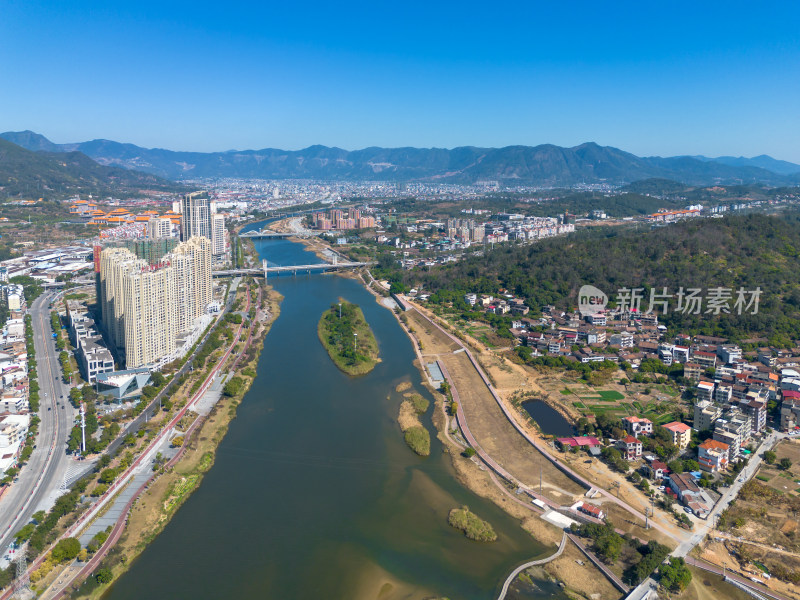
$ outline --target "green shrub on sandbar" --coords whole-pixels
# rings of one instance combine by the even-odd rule
[[[412,450],[417,454],[421,456],[428,456],[430,453],[430,434],[423,426],[413,426],[406,430],[404,436],[405,441]]]
[[[460,508],[452,509],[449,514],[448,521],[450,525],[462,531],[470,539],[478,541],[485,541],[489,542],[497,540],[497,535],[490,524],[471,512],[466,505]]]

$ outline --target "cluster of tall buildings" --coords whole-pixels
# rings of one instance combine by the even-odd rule
[[[182,241],[186,241],[195,236],[207,238],[211,243],[211,255],[218,259],[226,254],[226,234],[224,216],[216,212],[216,204],[210,200],[208,193],[204,191],[185,194],[180,203],[181,225],[180,237]]]
[[[313,213],[312,218],[312,223],[314,228],[324,231],[331,230],[346,230],[374,228],[376,225],[374,216],[368,215],[363,215],[359,208],[351,208],[346,211],[341,209],[333,209],[325,213],[321,212]]]
[[[476,223],[474,219],[448,219],[446,225],[447,237],[451,239],[459,239],[463,242],[483,242],[485,235],[485,226],[481,223]]]
[[[204,315],[212,299],[212,268],[211,243],[206,237],[194,236],[179,244],[155,265],[124,247],[106,248],[99,253],[99,297],[104,329],[109,344],[124,361],[127,369],[145,366],[156,367],[172,359],[179,344],[179,337],[191,331],[197,318]]]
[[[198,329],[198,319],[207,314],[207,309],[212,300],[212,268],[215,261],[226,253],[224,217],[215,213],[207,192],[195,192],[184,196],[180,203],[180,243],[172,237],[172,221],[168,218],[153,218],[148,223],[148,239],[127,241],[119,246],[95,249],[95,269],[98,275],[98,299],[102,315],[103,330],[110,347],[129,369],[143,366],[157,368],[177,357],[187,338]]]

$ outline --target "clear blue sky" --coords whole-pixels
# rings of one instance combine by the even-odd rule
[[[592,140],[643,155],[707,154],[753,155],[763,153],[800,163],[800,3],[676,1],[598,2],[445,2],[436,0],[392,2],[259,2],[42,2],[34,0],[3,0],[0,12],[0,130],[33,129],[59,143],[104,138],[152,147],[201,151],[272,147],[295,149],[318,143],[352,149],[370,146],[497,146],[548,143],[569,146]]]

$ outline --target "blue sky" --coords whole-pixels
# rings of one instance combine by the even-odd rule
[[[471,2],[262,2],[48,2],[3,0],[0,19],[0,130],[33,129],[60,143],[105,138],[151,147],[201,151],[272,147],[295,149],[318,143],[352,149],[370,146],[496,146],[549,143],[570,146],[591,140],[643,155],[707,154],[770,155],[800,163],[800,2]]]

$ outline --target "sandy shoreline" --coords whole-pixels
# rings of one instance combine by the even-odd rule
[[[562,537],[562,531],[544,521],[530,508],[524,505],[477,458],[467,459],[461,456],[464,446],[452,438],[448,432],[458,427],[450,420],[445,403],[445,396],[431,385],[419,349],[420,341],[396,313],[392,311],[404,331],[411,341],[417,355],[414,363],[422,377],[422,383],[435,397],[433,423],[437,430],[437,436],[450,456],[459,483],[476,494],[491,501],[511,516],[520,520],[520,526],[537,540],[555,551]],[[620,594],[604,576],[588,562],[574,545],[568,544],[561,556],[555,560],[531,571],[532,576],[540,578],[544,572],[552,580],[561,582],[574,597],[596,600],[600,598],[619,598]],[[381,306],[388,308],[383,302],[384,297],[371,289],[364,279],[360,277],[363,284]],[[513,565],[508,568],[511,572]]]

